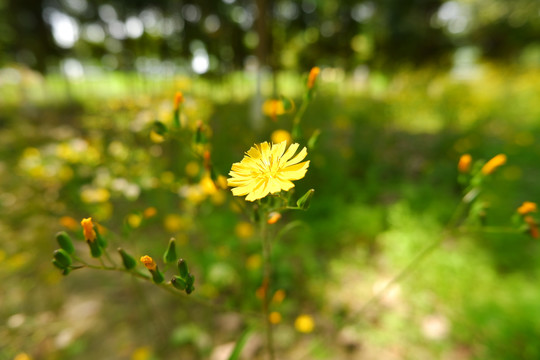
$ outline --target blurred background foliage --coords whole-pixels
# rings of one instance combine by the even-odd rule
[[[287,359],[540,359],[539,242],[526,234],[449,231],[445,228],[463,193],[456,182],[458,157],[465,152],[483,161],[503,152],[509,161],[493,175],[481,195],[487,226],[511,226],[511,218],[522,201],[539,201],[540,67],[540,2],[527,0],[291,1],[170,1],[0,0],[0,270],[0,359],[223,359],[246,329],[252,329],[242,356],[246,359],[262,358],[260,329],[256,317],[262,304],[255,294],[262,280],[259,236],[230,193],[210,186],[202,163],[182,145],[150,134],[155,120],[171,125],[175,91],[184,92],[183,125],[192,131],[201,123],[207,128],[214,166],[223,176],[253,143],[276,138],[278,130],[291,130],[292,114],[286,114],[275,121],[261,114],[262,99],[281,93],[301,105],[308,68],[317,64],[322,69],[316,93],[302,121],[303,142],[317,129],[322,130],[316,147],[309,151],[310,168],[305,179],[297,182],[296,196],[313,187],[316,191],[310,210],[300,214],[286,214],[273,231],[279,232],[286,221],[300,221],[274,245],[274,311],[280,315],[275,327],[277,354]],[[104,228],[112,249],[121,246],[136,256],[148,254],[159,260],[171,236],[177,238],[179,255],[187,259],[197,279],[195,294],[176,297],[123,275],[80,269],[63,278],[50,262],[56,231],[64,230],[81,239],[80,219],[92,215]],[[416,270],[367,308],[362,306],[429,243],[443,237],[441,245]],[[81,241],[75,245],[83,252],[86,245]]]

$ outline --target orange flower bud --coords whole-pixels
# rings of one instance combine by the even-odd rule
[[[502,154],[498,154],[487,162],[482,168],[481,170],[482,174],[487,175],[493,173],[495,169],[505,164],[507,159],[506,155]]]
[[[174,110],[178,110],[179,107],[184,101],[183,95],[180,91],[176,92],[174,100]]]
[[[95,230],[94,231],[94,226],[92,222],[92,218],[90,217],[88,218],[84,218],[81,222],[81,224],[83,228],[83,233],[86,240],[92,242],[96,239],[97,236]]]
[[[472,160],[472,158],[470,154],[463,154],[460,158],[458,164],[458,171],[462,173],[467,173],[470,171]]]
[[[517,210],[517,212],[521,215],[525,215],[532,212],[536,212],[537,210],[537,204],[533,202],[525,201]]]
[[[308,89],[312,89],[318,76],[320,73],[320,68],[318,67],[313,67],[309,73],[307,85]]]
[[[155,271],[157,266],[153,259],[149,256],[147,255],[140,257],[140,260],[148,270]]]
[[[271,212],[268,216],[267,224],[274,224],[280,220],[282,216],[279,212]]]

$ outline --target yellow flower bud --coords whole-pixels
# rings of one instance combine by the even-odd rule
[[[487,175],[493,173],[495,169],[505,164],[507,159],[506,155],[502,154],[498,154],[487,162],[482,168],[481,170],[482,174]]]
[[[81,224],[83,228],[83,233],[86,240],[91,242],[95,241],[97,235],[96,234],[93,223],[91,217],[87,218],[84,218],[81,222]]]
[[[174,110],[177,110],[179,107],[184,101],[183,95],[182,92],[178,91],[179,92],[176,92],[174,100]]]
[[[537,204],[533,202],[525,201],[517,210],[517,211],[520,215],[524,215],[528,214],[532,212],[536,212],[537,210]]]
[[[312,89],[318,76],[320,73],[320,68],[318,67],[313,67],[309,73],[307,85],[308,89]]]
[[[467,173],[470,171],[472,160],[472,158],[470,154],[465,154],[461,156],[458,163],[458,171],[461,173]]]

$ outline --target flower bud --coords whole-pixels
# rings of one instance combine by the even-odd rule
[[[186,280],[186,290],[185,290],[188,295],[192,293],[195,289],[193,285],[194,285],[195,278],[194,275],[190,274],[189,275]]]
[[[101,234],[99,231],[98,226],[95,226],[94,224],[94,228],[96,235],[96,237],[98,245],[102,248],[106,248],[108,244],[106,240]]]
[[[173,263],[177,258],[175,240],[174,238],[171,238],[169,242],[168,246],[163,256],[163,259],[164,263],[168,264],[169,263]]]
[[[177,265],[178,263],[178,267],[179,273],[181,278],[186,279],[188,278],[189,274],[189,272],[187,264],[185,260],[183,259],[179,259]]]
[[[186,290],[186,282],[180,277],[176,275],[174,275],[171,279],[171,284],[176,288],[183,291]]]
[[[118,248],[117,250],[121,256],[124,267],[128,270],[132,269],[137,266],[135,265],[137,264],[135,259],[121,248]]]
[[[458,170],[459,172],[464,174],[469,172],[471,167],[472,162],[472,158],[470,154],[463,154],[460,158],[458,164]]]
[[[482,168],[481,170],[482,174],[487,175],[491,174],[492,173],[499,167],[505,164],[507,160],[507,158],[505,154],[498,154],[487,162]]]
[[[56,233],[56,239],[60,247],[65,250],[68,254],[73,254],[75,250],[71,239],[67,233],[63,231]]]
[[[306,210],[309,208],[311,200],[313,196],[315,190],[314,189],[310,189],[297,201],[297,205],[300,209],[305,210]]]
[[[320,68],[318,67],[313,67],[310,72],[308,78],[307,85],[308,89],[312,89],[314,86],[317,78],[320,73]]]
[[[54,264],[57,266],[60,265],[62,269],[64,269],[68,267],[72,264],[72,260],[70,255],[63,249],[58,249],[54,251],[53,255],[54,259],[58,264],[59,265]]]

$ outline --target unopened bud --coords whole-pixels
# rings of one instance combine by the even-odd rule
[[[177,258],[175,240],[174,238],[171,238],[169,242],[168,246],[163,256],[164,263],[168,264],[169,263],[173,263]]]
[[[70,255],[63,249],[58,249],[53,252],[54,259],[59,264],[56,266],[60,265],[62,269],[64,269],[68,267],[72,264],[72,260]]]
[[[171,284],[176,288],[183,291],[186,290],[186,282],[180,277],[176,275],[174,275],[171,279]]]
[[[189,271],[188,266],[185,260],[183,259],[179,259],[178,262],[178,268],[180,276],[181,277],[184,279],[187,279],[189,275]]]
[[[306,210],[309,208],[311,200],[313,196],[315,190],[314,189],[310,189],[297,201],[297,205],[300,209],[305,210]]]
[[[56,233],[56,239],[60,247],[65,250],[68,254],[73,254],[75,250],[71,239],[67,233],[63,231]]]
[[[121,256],[124,267],[128,270],[133,269],[137,264],[135,259],[121,248],[118,248],[117,250]]]

